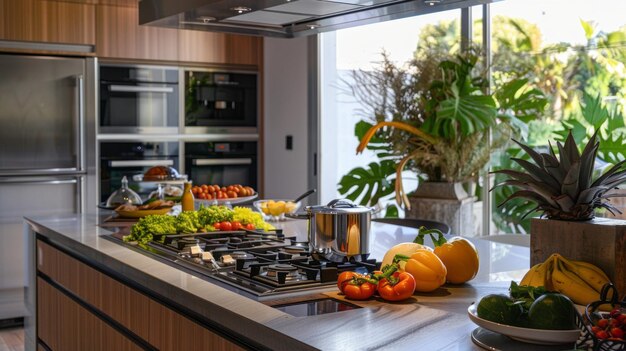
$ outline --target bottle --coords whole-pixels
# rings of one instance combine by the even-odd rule
[[[191,184],[190,182],[186,182],[185,181],[184,186],[183,194],[181,199],[182,211],[194,211],[195,209],[194,202],[194,198],[193,194],[191,190]]]

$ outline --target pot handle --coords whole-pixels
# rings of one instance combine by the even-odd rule
[[[332,208],[353,208],[358,206],[351,201],[346,199],[335,199],[330,201],[327,205],[327,207]]]
[[[310,219],[310,215],[307,213],[296,213],[288,214],[290,213],[285,213],[285,217],[293,219],[301,219],[306,220]]]

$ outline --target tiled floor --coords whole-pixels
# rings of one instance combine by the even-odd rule
[[[22,327],[18,327],[16,328],[12,328],[0,329],[0,351],[24,351],[24,331]]]

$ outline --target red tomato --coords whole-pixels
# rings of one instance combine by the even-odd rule
[[[221,228],[221,223],[219,222],[217,222],[212,225],[216,230],[220,230]]]
[[[232,226],[232,230],[238,231],[236,230],[241,230],[242,226],[242,224],[241,223],[237,221],[233,221],[232,223],[231,221]]]
[[[375,293],[376,289],[376,285],[371,283],[367,281],[365,276],[354,272],[343,272],[339,275],[337,284],[339,288],[344,294],[348,299],[359,300],[365,300],[371,297]]]
[[[232,226],[231,222],[225,221],[220,223],[220,230],[223,231],[230,231],[232,230]]]
[[[344,292],[344,285],[350,280],[357,275],[359,275],[355,272],[349,271],[345,271],[341,273],[340,273],[338,277],[337,286],[342,293]]]
[[[245,225],[245,228],[249,230],[254,230],[256,229],[254,225],[255,224],[249,223]]]
[[[384,278],[379,281],[378,286],[378,292],[383,299],[389,301],[399,301],[404,300],[412,296],[416,286],[416,282],[414,278],[410,273],[404,272],[394,272],[390,278]]]

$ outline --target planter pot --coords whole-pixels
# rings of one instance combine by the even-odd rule
[[[425,182],[420,184],[415,193],[412,194],[408,197],[412,208],[406,214],[406,218],[412,218],[438,221],[449,225],[451,229],[451,234],[460,235],[471,236],[475,235],[474,230],[474,221],[473,207],[476,197],[469,196],[463,187],[462,183]]]
[[[588,221],[565,221],[535,218],[531,219],[531,236],[530,240],[531,258],[531,266],[544,261],[553,253],[558,253],[569,259],[586,261],[595,265],[602,269],[615,285],[621,295],[626,294],[626,220],[621,220],[598,217]]]

